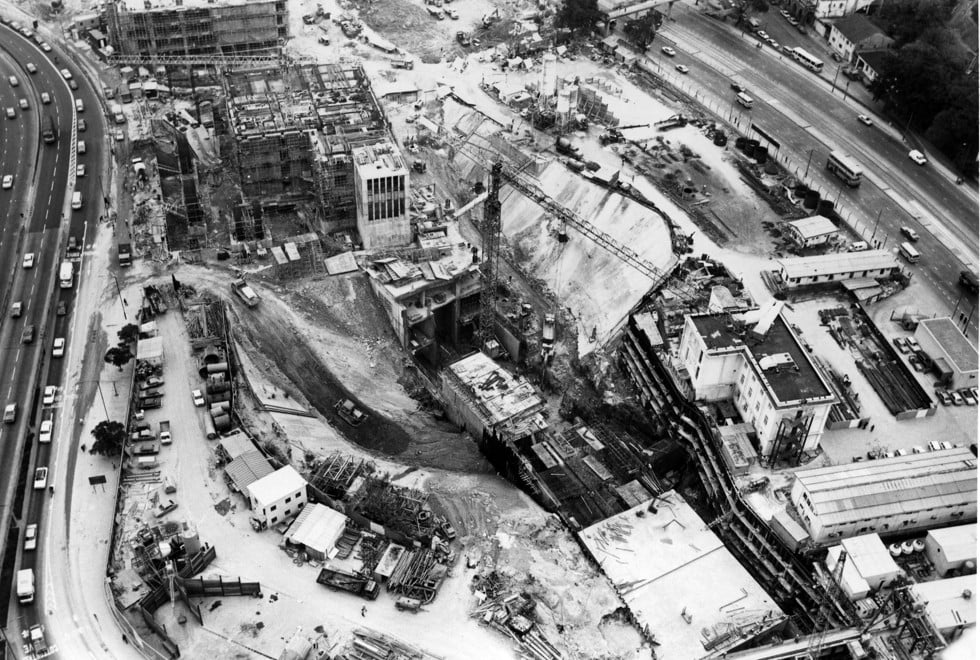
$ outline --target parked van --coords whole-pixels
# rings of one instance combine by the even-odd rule
[[[155,456],[140,456],[136,458],[135,465],[138,469],[152,469],[158,467],[158,462]]]
[[[80,98],[75,98],[75,105],[76,111],[80,113],[84,111],[84,104],[82,99]]]
[[[80,191],[74,191],[72,195],[71,206],[73,210],[77,210],[81,209],[82,205],[82,197]]]
[[[752,108],[754,104],[754,100],[749,96],[743,92],[739,92],[736,96],[736,99],[739,104],[748,109]]]

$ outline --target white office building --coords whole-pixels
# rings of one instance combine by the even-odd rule
[[[357,226],[364,248],[368,250],[391,247],[407,246],[413,238],[409,215],[410,187],[408,170],[396,146],[389,140],[376,144],[352,149],[354,170]]]
[[[251,508],[250,520],[256,529],[263,529],[276,526],[297,516],[308,501],[306,480],[291,466],[285,466],[248,485],[246,489],[249,504]]]

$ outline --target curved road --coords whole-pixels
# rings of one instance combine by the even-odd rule
[[[66,465],[58,465],[54,457],[66,455],[58,440],[70,440],[70,428],[63,434],[56,421],[53,444],[37,444],[34,436],[42,418],[57,418],[63,394],[63,360],[51,357],[51,347],[56,336],[69,339],[69,315],[58,315],[55,310],[62,302],[66,310],[72,310],[80,263],[75,265],[76,279],[74,288],[59,288],[58,273],[69,234],[82,243],[90,224],[98,221],[102,195],[97,174],[105,148],[106,132],[99,99],[67,56],[57,50],[45,54],[35,40],[29,40],[6,25],[0,25],[0,69],[11,63],[18,68],[19,87],[10,88],[6,72],[0,90],[0,106],[5,107],[11,91],[28,98],[30,109],[7,121],[0,146],[0,175],[12,165],[16,168],[14,189],[3,191],[15,202],[6,212],[0,234],[0,298],[4,302],[0,327],[0,402],[16,402],[20,408],[16,423],[0,427],[0,485],[4,503],[0,522],[6,530],[12,515],[21,527],[17,547],[3,547],[3,553],[21,553],[24,526],[35,522],[40,528],[38,550],[23,552],[15,568],[34,568],[37,578],[37,595],[33,606],[19,606],[12,594],[7,626],[10,637],[39,621],[48,624],[43,614],[53,609],[45,596],[45,577],[52,569],[43,562],[56,548],[44,543],[53,519],[63,519],[63,515],[50,516],[49,502],[63,502],[63,493],[56,499],[32,487],[34,466],[49,466],[48,484],[60,485]],[[58,138],[52,145],[40,142],[40,127],[53,120]],[[41,406],[41,389],[48,384],[59,388],[54,406]],[[82,192],[83,208],[74,212],[68,208],[73,188]],[[37,261],[32,269],[21,268],[22,254],[35,252]],[[21,301],[25,312],[20,318],[11,318],[8,307],[15,301]],[[23,345],[22,334],[27,324],[35,325],[35,340]],[[79,89],[72,90],[58,70],[67,66]],[[91,170],[76,182],[76,161]],[[87,119],[87,130],[76,134],[76,117]],[[76,141],[86,141],[86,154],[75,156]],[[83,99],[84,111],[76,113],[75,97]],[[51,95],[51,104],[41,104],[41,92]],[[36,74],[27,73],[27,62],[36,66]]]

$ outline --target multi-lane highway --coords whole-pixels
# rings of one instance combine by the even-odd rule
[[[39,466],[49,467],[48,484],[59,488],[67,467],[56,463],[61,443],[71,443],[73,429],[54,426],[51,443],[38,443],[38,430],[42,419],[64,420],[57,415],[64,393],[63,359],[52,355],[55,338],[71,339],[69,322],[80,264],[76,262],[73,288],[60,288],[58,278],[59,264],[66,259],[65,245],[71,235],[81,244],[89,226],[97,222],[103,205],[98,175],[106,145],[104,120],[97,95],[68,57],[56,47],[45,53],[36,39],[29,39],[5,24],[0,26],[0,109],[0,175],[14,174],[13,187],[0,191],[0,303],[0,404],[17,403],[17,422],[0,426],[0,495],[3,506],[0,522],[5,530],[12,524],[19,534],[2,537],[5,566],[11,565],[11,553],[15,553],[14,568],[34,568],[38,579],[35,605],[18,607],[15,600],[7,619],[8,636],[37,622],[45,623],[45,525],[53,499],[47,490],[33,488],[34,469]],[[23,551],[23,531],[29,525],[37,524],[40,531],[37,550]],[[50,384],[58,388],[54,405],[43,405],[41,391]],[[52,125],[57,138],[51,144],[41,140],[42,129]],[[82,194],[82,208],[73,211],[69,206],[74,189]],[[35,254],[32,268],[24,268],[24,255]],[[34,327],[33,340],[26,343],[24,334],[29,325]],[[77,165],[86,164],[86,174],[76,179]],[[15,118],[7,119],[7,106],[15,107]],[[12,316],[13,304],[20,303],[21,315]],[[77,153],[80,140],[86,142],[85,154]],[[84,109],[79,113],[75,101],[80,97]],[[19,80],[15,88],[8,79],[11,74]],[[28,110],[20,109],[21,98],[27,100]],[[80,132],[78,120],[84,118],[85,130]],[[70,82],[60,70],[68,69]],[[42,93],[51,100],[42,103]],[[5,540],[16,538],[16,545]]]
[[[904,240],[899,228],[910,225],[922,237],[916,246],[923,256],[919,263],[909,267],[914,276],[923,278],[951,310],[959,304],[959,312],[972,310],[976,299],[965,292],[958,283],[960,270],[977,267],[976,250],[978,235],[976,192],[957,185],[948,170],[935,164],[917,165],[907,157],[911,147],[903,141],[901,133],[880,120],[868,127],[857,120],[858,112],[870,113],[852,100],[848,102],[839,88],[833,94],[830,81],[807,70],[769,46],[755,48],[757,41],[721,22],[699,15],[696,9],[677,6],[650,55],[668,79],[693,90],[715,108],[721,108],[745,129],[754,123],[779,142],[779,152],[812,185],[817,185],[837,199],[845,214],[860,222],[868,237],[893,247]],[[865,181],[858,189],[850,189],[823,168],[831,148],[842,149],[858,159],[865,169]],[[756,102],[750,111],[735,104],[731,83],[742,83]],[[677,58],[664,60],[658,48],[666,42],[677,47]],[[685,76],[672,72],[675,62],[690,67],[690,74]],[[975,314],[969,327],[975,334],[978,322]]]

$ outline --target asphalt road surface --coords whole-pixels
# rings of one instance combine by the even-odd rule
[[[839,205],[837,209],[857,220],[868,242],[884,242],[883,247],[893,249],[906,240],[899,231],[902,226],[912,227],[921,237],[915,247],[923,256],[916,265],[902,264],[917,277],[924,278],[952,310],[969,315],[976,306],[976,296],[967,294],[958,283],[960,270],[977,267],[978,217],[976,191],[955,183],[948,170],[931,163],[919,167],[908,158],[909,145],[904,143],[900,132],[853,101],[846,102],[842,88],[845,82],[841,75],[836,84],[806,69],[770,47],[756,48],[757,38],[687,7],[677,6],[649,51],[649,59],[671,80],[696,91],[699,98],[758,138],[749,126],[753,123],[779,142],[777,154]],[[852,189],[824,169],[830,150],[841,149],[858,159],[866,175],[860,187]],[[756,102],[750,111],[735,104],[731,82],[741,83]],[[797,43],[780,33],[785,45],[814,49],[801,35]],[[679,51],[674,58],[665,57],[658,49],[667,43]],[[868,127],[856,119],[858,113],[871,114],[875,123]],[[691,73],[682,76],[673,69],[676,64],[686,64]],[[969,325],[971,333],[976,337],[977,319],[974,313]],[[777,13],[768,22],[782,21]]]
[[[44,522],[51,499],[46,489],[34,489],[34,470],[42,465],[49,468],[48,484],[57,487],[66,467],[52,465],[53,445],[37,443],[36,434],[42,419],[54,417],[63,395],[63,360],[51,357],[53,341],[60,336],[70,342],[69,328],[80,263],[75,263],[75,279],[71,288],[59,287],[58,272],[69,234],[82,243],[89,226],[98,221],[102,198],[98,169],[106,144],[106,131],[99,100],[80,72],[56,46],[50,53],[5,25],[0,25],[0,69],[4,78],[0,90],[0,107],[15,106],[16,117],[0,124],[0,175],[14,173],[14,188],[0,192],[0,299],[3,303],[0,330],[0,404],[16,403],[19,409],[16,423],[0,426],[0,490],[3,506],[0,524],[5,530],[13,515],[21,531],[17,547],[3,547],[3,553],[21,552],[24,526],[35,523],[42,529],[36,551],[24,551],[14,568],[35,568],[37,593],[33,606],[17,606],[15,599],[7,621],[8,635],[42,621],[45,609]],[[52,145],[41,142],[40,129],[52,121],[58,138]],[[42,405],[42,389],[48,385],[58,388],[54,405]],[[66,208],[74,188],[82,192],[83,208],[74,211]],[[61,433],[56,423],[53,442],[71,440],[70,428]],[[79,89],[72,90],[58,69],[68,68]],[[23,254],[36,254],[33,268],[23,268]],[[11,316],[11,306],[19,300],[24,311],[18,319]],[[34,340],[25,344],[23,333],[29,324],[34,326]],[[75,134],[76,118],[86,118],[86,131]],[[76,181],[76,164],[87,164],[87,173]],[[80,140],[86,141],[86,154],[73,154]],[[13,510],[18,490],[23,492],[23,506]],[[15,101],[25,97],[30,109],[22,111]],[[75,97],[83,99],[84,111],[76,112]],[[8,76],[17,75],[19,86],[11,87]],[[50,94],[50,104],[42,103],[41,92]],[[60,316],[56,310],[61,303],[69,313]],[[31,454],[27,464],[21,460],[24,452]],[[27,63],[37,68],[29,74]]]

